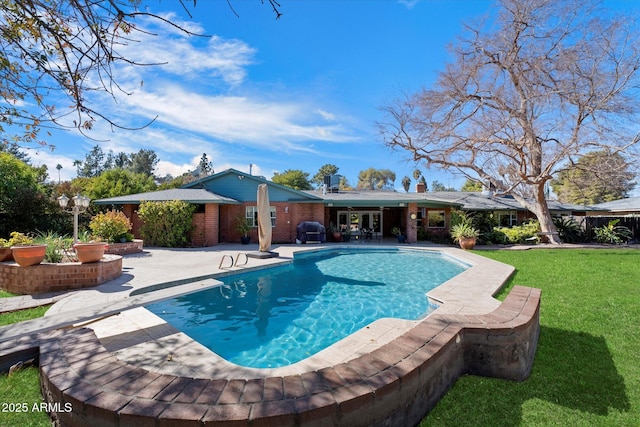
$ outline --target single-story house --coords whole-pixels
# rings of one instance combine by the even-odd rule
[[[531,216],[515,199],[507,196],[498,197],[488,193],[444,192],[416,192],[376,191],[329,191],[325,189],[300,191],[234,169],[230,169],[190,183],[180,188],[121,196],[97,200],[95,204],[119,206],[133,223],[133,234],[139,237],[141,223],[136,211],[139,204],[145,201],[181,200],[198,206],[193,218],[194,230],[192,237],[192,246],[212,246],[222,242],[240,242],[240,233],[233,228],[238,217],[246,219],[253,228],[250,235],[257,242],[257,189],[260,184],[268,184],[272,225],[272,239],[274,243],[293,243],[296,239],[296,227],[303,221],[318,222],[326,226],[332,223],[341,230],[350,229],[355,231],[365,229],[371,230],[379,237],[391,236],[393,228],[398,227],[405,233],[409,242],[416,242],[419,227],[434,232],[446,232],[450,226],[450,215],[452,208],[470,211],[490,211],[499,216],[500,222],[506,225],[514,225]],[[586,207],[551,203],[552,213],[559,215],[585,215]]]
[[[511,195],[497,195],[491,192],[486,191],[480,192],[459,192],[441,191],[428,193],[430,198],[437,200],[460,204],[463,211],[470,212],[490,212],[495,216],[499,225],[508,227],[522,223],[524,221],[535,218],[535,215],[527,209]],[[554,200],[548,200],[548,205],[551,215],[555,217],[583,217],[595,208],[586,206],[564,203]]]

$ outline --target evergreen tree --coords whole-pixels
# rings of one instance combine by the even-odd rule
[[[559,173],[557,178],[551,181],[552,189],[560,201],[565,202],[586,205],[596,204],[628,197],[629,192],[635,187],[634,174],[630,169],[630,163],[626,161],[622,155],[618,153],[613,154],[606,151],[597,151],[585,155],[579,158],[577,162]]]

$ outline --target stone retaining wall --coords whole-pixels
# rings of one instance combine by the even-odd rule
[[[78,262],[68,263],[44,263],[27,267],[20,267],[16,262],[0,262],[0,288],[9,292],[26,295],[77,289],[95,286],[116,278],[122,274],[122,257],[118,255],[104,255],[101,261],[93,263],[82,264]]]
[[[539,335],[540,290],[516,286],[497,310],[486,315],[431,315],[405,334],[368,354],[338,365],[296,375],[254,379],[233,379],[224,373],[218,378],[189,378],[157,373],[127,364],[105,349],[89,328],[58,332],[40,345],[41,386],[46,402],[60,409],[51,415],[62,426],[207,426],[400,426],[417,425],[460,376],[469,373],[521,381],[528,377],[533,363]]]

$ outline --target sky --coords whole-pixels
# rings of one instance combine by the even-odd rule
[[[433,181],[459,189],[465,178],[409,161],[407,152],[390,150],[384,144],[375,124],[384,118],[380,109],[404,92],[413,92],[431,85],[448,60],[446,46],[463,33],[463,25],[490,12],[493,1],[484,0],[280,0],[282,17],[276,20],[269,3],[256,0],[198,1],[190,19],[177,0],[143,0],[140,8],[163,15],[186,28],[209,37],[191,37],[173,28],[143,19],[134,21],[156,35],[135,35],[135,40],[119,50],[137,61],[164,65],[116,68],[115,77],[128,94],[119,94],[115,100],[104,95],[96,100],[107,115],[126,127],[149,126],[136,130],[113,129],[103,122],[98,122],[85,138],[76,131],[55,131],[45,140],[56,147],[53,151],[42,148],[27,151],[34,165],[47,164],[51,181],[76,178],[75,160],[82,160],[96,144],[105,151],[133,153],[143,149],[153,149],[159,159],[155,174],[178,176],[195,168],[204,152],[217,172],[232,168],[266,177],[292,169],[301,169],[312,178],[323,164],[334,164],[354,187],[359,172],[367,168],[390,169],[396,173],[395,187],[401,189],[401,179],[420,167],[430,187]],[[62,165],[59,175],[55,165]]]

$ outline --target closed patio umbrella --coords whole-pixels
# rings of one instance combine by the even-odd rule
[[[257,196],[258,224],[259,252],[269,252],[272,238],[272,228],[269,201],[268,188],[266,184],[260,184],[258,187]]]

